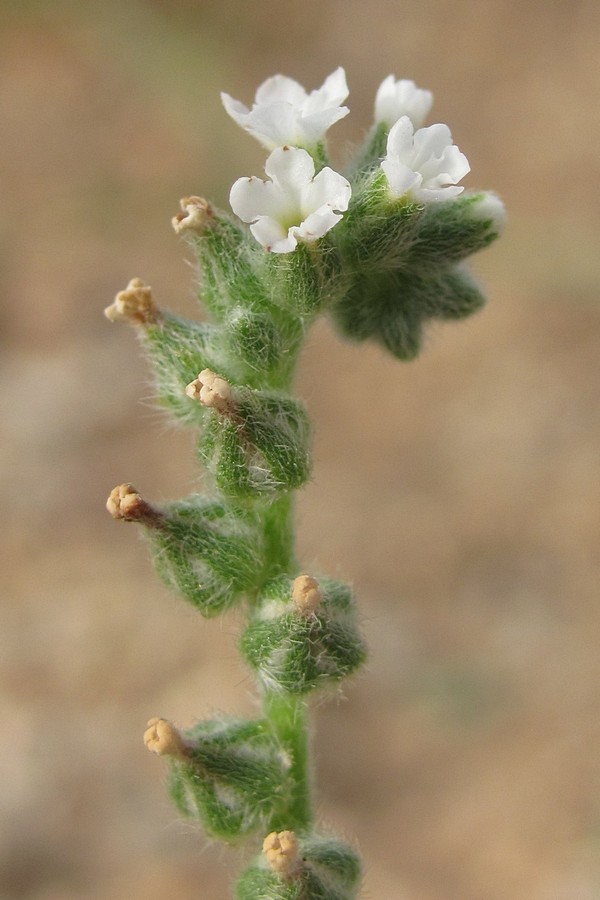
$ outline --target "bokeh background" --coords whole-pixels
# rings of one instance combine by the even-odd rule
[[[337,158],[370,127],[374,91],[387,74],[412,78],[435,93],[433,121],[447,121],[472,167],[467,186],[493,188],[504,198],[511,218],[504,238],[474,262],[490,296],[487,308],[468,322],[434,327],[421,358],[408,366],[386,358],[377,347],[343,345],[325,323],[315,328],[304,355],[298,387],[315,423],[315,477],[298,502],[300,554],[307,566],[354,582],[371,648],[370,666],[337,700],[317,705],[314,744],[321,820],[359,845],[365,859],[367,900],[597,900],[600,896],[600,605],[598,599],[600,502],[599,350],[600,5],[593,0],[306,0],[301,3],[228,0],[3,0],[0,13],[1,327],[2,576],[0,780],[2,820],[1,900],[220,900],[241,861],[178,820],[165,795],[163,764],[144,750],[140,736],[149,715],[161,714],[184,726],[219,709],[242,714],[254,711],[252,684],[236,654],[237,619],[205,623],[161,587],[133,530],[109,519],[103,504],[113,484],[130,480],[152,499],[184,496],[197,482],[190,436],[172,429],[152,407],[146,371],[129,328],[108,324],[101,311],[133,275],[148,281],[160,303],[189,315],[194,309],[191,269],[169,223],[180,196],[199,192],[225,207],[230,183],[242,174],[260,174],[265,154],[223,114],[219,90],[249,102],[259,81],[280,70],[314,89],[340,63],[348,73],[352,114],[331,132]]]

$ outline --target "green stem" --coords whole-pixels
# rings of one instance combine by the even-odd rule
[[[277,831],[290,829],[299,832],[305,831],[310,827],[312,820],[308,766],[308,736],[307,705],[304,699],[289,695],[266,691],[263,698],[264,713],[290,760],[289,778],[291,789],[283,804],[274,815],[269,828]],[[276,499],[263,513],[263,524],[266,553],[265,580],[280,574],[292,575],[298,570],[294,552],[293,497],[291,493]]]
[[[293,495],[289,493],[283,495],[271,503],[262,513],[265,554],[265,570],[264,577],[265,581],[278,575],[286,573],[293,574],[297,568],[294,551],[293,502]]]
[[[263,699],[264,711],[281,743],[289,755],[291,764],[289,774],[291,788],[286,805],[275,814],[270,824],[272,830],[293,830],[297,832],[307,831],[312,823],[312,816],[308,764],[308,739],[307,704],[304,699],[288,695],[266,692]]]

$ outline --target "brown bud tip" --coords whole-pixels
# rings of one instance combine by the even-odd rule
[[[111,321],[128,321],[133,324],[146,325],[155,323],[160,318],[160,312],[153,299],[151,288],[138,278],[132,278],[128,284],[125,290],[120,291],[111,305],[104,310],[105,316]]]
[[[171,219],[172,225],[176,233],[180,233],[187,230],[194,231],[201,234],[205,231],[208,222],[214,215],[214,211],[210,203],[203,198],[195,196],[182,198],[180,201],[181,212],[177,214]]]
[[[189,752],[189,747],[186,743],[177,729],[168,721],[162,718],[154,717],[149,720],[144,735],[144,742],[148,750],[162,756],[169,756],[181,759],[187,759]]]
[[[319,588],[318,583],[313,577],[303,574],[295,578],[292,585],[292,599],[298,611],[304,615],[310,615],[318,609],[322,601],[322,594]]]
[[[186,386],[185,392],[190,398],[198,400],[205,407],[214,409],[221,413],[226,414],[232,411],[232,394],[230,385],[226,380],[209,369],[204,369],[195,380]]]
[[[290,878],[297,874],[302,865],[296,836],[293,831],[271,832],[264,840],[262,850],[271,869],[279,875],[285,878]]]
[[[113,518],[128,521],[139,521],[147,523],[154,522],[161,517],[159,513],[145,501],[131,484],[125,483],[113,488],[106,504],[106,508]]]

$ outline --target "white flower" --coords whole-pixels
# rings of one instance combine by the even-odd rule
[[[390,127],[396,123],[402,116],[409,116],[415,128],[420,128],[428,115],[433,102],[433,96],[430,91],[418,88],[413,80],[396,80],[394,76],[390,74],[381,84],[377,92],[375,102],[375,119],[376,125],[382,123]]]
[[[299,240],[309,242],[317,240],[332,228],[342,217],[341,213],[347,210],[351,194],[351,186],[345,178],[328,167],[323,168],[316,176],[313,158],[304,150],[285,146],[274,149],[265,163],[265,171],[271,180],[265,181],[255,177],[238,178],[230,190],[230,202],[234,213],[246,223],[251,223],[250,229],[255,238],[268,250],[275,253],[287,253],[295,249]]]
[[[451,132],[445,124],[435,124],[415,131],[410,118],[403,115],[390,130],[387,143],[387,155],[381,164],[393,196],[398,197],[408,195],[418,202],[424,202],[449,199],[461,193],[464,188],[456,184],[471,170],[467,159],[452,142]]]
[[[298,82],[285,76],[276,75],[263,82],[257,90],[254,103],[251,110],[225,93],[221,93],[221,98],[226,111],[239,125],[259,140],[261,144],[269,150],[286,145],[302,146],[308,149],[314,148],[323,137],[329,127],[348,114],[349,108],[339,105],[349,96],[344,69],[340,67],[330,74],[321,87],[308,94]]]

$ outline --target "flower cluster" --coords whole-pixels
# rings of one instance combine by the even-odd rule
[[[267,79],[258,89],[251,110],[224,92],[221,99],[228,114],[271,152],[265,164],[266,182],[252,176],[238,179],[231,189],[230,202],[235,215],[248,224],[256,240],[268,251],[275,253],[293,252],[299,241],[309,243],[319,240],[339,222],[349,207],[353,188],[346,178],[324,164],[315,175],[315,163],[320,165],[326,160],[325,137],[328,128],[347,114],[349,109],[341,104],[349,95],[344,70],[338,68],[325,81],[321,87],[309,94],[293,79],[279,75]],[[385,177],[388,196],[393,200],[403,199],[424,203],[454,198],[464,190],[458,184],[469,171],[467,159],[452,142],[450,130],[443,124],[421,127],[432,106],[432,94],[411,81],[390,75],[380,85],[375,98],[375,136],[386,135],[386,152],[379,169]],[[378,141],[373,140],[371,149],[377,151]]]
[[[407,79],[385,78],[376,91],[373,126],[346,173],[337,173],[329,164],[326,141],[326,130],[349,112],[343,104],[348,92],[344,70],[338,67],[312,94],[291,78],[278,75],[265,81],[258,89],[251,109],[223,93],[224,107],[234,120],[271,151],[265,165],[267,181],[253,176],[237,179],[230,191],[230,204],[236,216],[250,226],[250,233],[269,254],[290,254],[289,260],[263,269],[274,273],[269,295],[307,315],[327,306],[336,326],[354,340],[374,339],[399,359],[413,359],[420,350],[424,323],[431,318],[454,319],[465,317],[483,305],[484,297],[464,266],[465,258],[492,242],[504,225],[504,209],[498,197],[486,192],[466,192],[461,183],[470,170],[468,160],[454,143],[447,124],[424,125],[434,100],[431,93]]]

